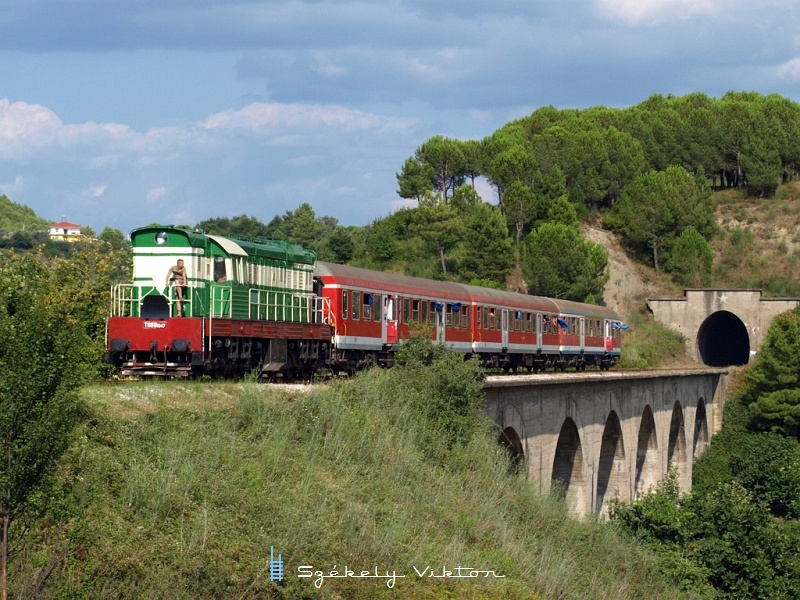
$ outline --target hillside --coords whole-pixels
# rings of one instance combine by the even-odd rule
[[[773,198],[748,198],[735,191],[726,191],[715,194],[717,202],[717,218],[721,233],[712,240],[712,246],[716,254],[713,286],[722,287],[763,289],[764,295],[774,297],[800,296],[800,278],[796,276],[800,255],[800,182],[794,181],[780,187]]]
[[[43,573],[50,573],[39,597],[52,598],[519,598],[677,598],[681,594],[661,576],[654,556],[618,534],[608,523],[580,522],[569,517],[563,505],[543,495],[525,476],[509,471],[508,459],[483,427],[450,451],[409,406],[439,384],[433,371],[398,369],[373,371],[318,391],[251,384],[140,384],[88,387],[82,392],[90,414],[59,472],[62,489],[48,500],[48,513],[24,539],[11,539],[16,552],[11,571],[13,597],[28,596]],[[325,579],[318,590],[312,580],[297,577],[300,565],[312,565],[323,574],[347,568],[397,572],[393,590],[387,588],[385,575],[375,579]],[[444,565],[494,571],[503,578],[455,579],[419,577],[413,568],[442,571]],[[280,584],[269,580],[270,548],[284,560],[286,578]]]
[[[11,232],[23,230],[30,231],[46,231],[51,223],[45,219],[40,218],[33,209],[25,205],[18,204],[12,201],[5,195],[0,195],[0,232]]]
[[[713,280],[709,287],[762,289],[765,296],[800,296],[800,279],[795,275],[800,259],[800,182],[791,182],[781,187],[773,198],[753,198],[733,189],[715,192],[718,232],[710,241],[715,256]],[[683,288],[672,281],[668,276],[633,258],[624,248],[618,236],[592,224],[583,226],[583,237],[604,246],[608,253],[610,277],[604,289],[604,299],[608,305],[627,318],[645,310],[645,301],[648,296],[682,296]]]

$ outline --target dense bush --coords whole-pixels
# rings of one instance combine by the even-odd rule
[[[657,549],[663,558],[666,571],[687,590],[701,591],[711,585],[722,598],[779,598],[800,597],[800,564],[795,557],[800,549],[800,539],[783,529],[771,516],[765,504],[758,502],[739,482],[725,483],[708,493],[695,493],[679,497],[674,471],[658,489],[633,502],[613,505],[610,512],[612,520],[624,530]]]

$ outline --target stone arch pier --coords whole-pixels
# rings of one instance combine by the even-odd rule
[[[488,378],[486,386],[486,412],[499,426],[498,442],[508,450],[515,462],[546,489],[552,489],[566,499],[574,512],[581,515],[606,516],[610,499],[631,500],[655,487],[673,464],[677,472],[681,490],[690,491],[693,460],[707,449],[711,435],[720,429],[726,381],[724,371],[716,368],[693,371],[571,374]]]

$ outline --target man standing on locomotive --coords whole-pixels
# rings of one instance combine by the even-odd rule
[[[183,293],[188,281],[183,259],[178,259],[177,264],[169,269],[166,280],[167,287],[169,286],[172,280],[174,283],[177,302],[177,316],[184,316],[183,307]]]

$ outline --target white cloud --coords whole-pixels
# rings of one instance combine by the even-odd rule
[[[162,197],[166,195],[166,188],[162,186],[160,187],[154,188],[148,191],[145,198],[146,202],[151,203]]]
[[[687,20],[697,16],[702,16],[718,14],[724,12],[729,4],[736,4],[730,0],[596,0],[596,6],[599,13],[610,20],[619,21],[631,25],[651,25],[666,21]]]
[[[102,184],[89,188],[88,195],[93,198],[97,198],[103,196],[108,187],[108,184]]]
[[[354,125],[360,127],[369,127],[376,122],[377,118],[369,114],[339,106],[305,105],[300,104],[254,103],[242,109],[226,111],[213,115],[200,125],[208,129],[248,129],[258,133],[270,128],[283,129],[288,126],[307,128],[321,125],[332,126]]]
[[[793,81],[800,80],[800,58],[794,58],[782,64],[775,68],[775,74],[782,79]]]

